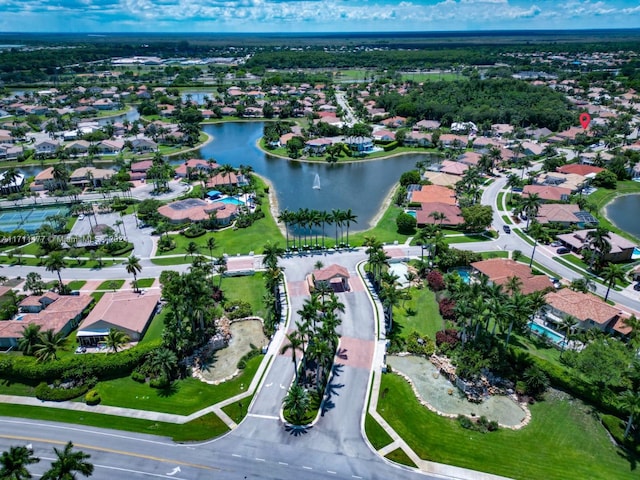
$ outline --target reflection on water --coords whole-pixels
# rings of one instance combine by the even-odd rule
[[[640,194],[632,194],[619,197],[606,206],[607,217],[619,228],[640,239],[640,222],[638,222],[638,212],[640,212]]]

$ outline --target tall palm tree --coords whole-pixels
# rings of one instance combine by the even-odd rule
[[[347,210],[343,212],[342,220],[346,225],[346,244],[348,248],[349,246],[349,229],[351,225],[351,223],[357,223],[357,216],[353,213],[351,209],[347,209]]]
[[[435,211],[429,214],[429,216],[433,218],[435,222],[439,222],[439,225],[443,225],[442,224],[444,220],[448,220],[448,218],[445,213],[439,211]]]
[[[279,213],[278,221],[283,223],[285,228],[286,240],[286,249],[289,250],[289,227],[292,221],[292,217],[296,214],[286,209]]]
[[[296,425],[300,425],[310,404],[310,398],[306,389],[296,383],[293,383],[283,401],[283,406],[284,410],[289,412],[293,421]]]
[[[628,419],[624,434],[624,439],[628,436],[633,424],[634,418],[640,414],[640,392],[635,392],[630,390],[626,390],[619,398],[620,407],[629,413]]]
[[[57,458],[52,464],[50,469],[44,473],[41,480],[72,480],[77,478],[77,473],[87,477],[91,476],[94,470],[94,466],[87,461],[91,456],[81,451],[73,451],[73,442],[68,442],[63,450],[54,449]]]
[[[277,268],[279,259],[283,256],[285,252],[277,243],[273,244],[271,242],[267,242],[263,248],[263,264],[268,268]]]
[[[223,256],[221,256],[216,259],[215,264],[216,268],[215,270],[219,278],[218,281],[218,289],[220,289],[225,272],[227,272],[228,268],[227,263],[227,259]]]
[[[508,292],[512,295],[516,293],[516,292],[520,292],[523,284],[522,280],[518,277],[516,276],[512,276],[507,279],[507,281],[505,284],[505,288],[507,292]]]
[[[127,334],[124,332],[115,328],[111,328],[105,338],[106,344],[108,348],[113,352],[116,353],[130,340]]]
[[[142,268],[140,264],[140,259],[134,255],[129,256],[125,264],[126,272],[133,275],[134,279],[133,283],[134,287],[134,291],[138,292],[139,291],[137,283],[137,274],[141,272]]]
[[[26,466],[37,463],[41,460],[33,455],[33,451],[24,446],[12,446],[8,451],[4,451],[0,456],[0,478],[7,480],[20,480],[33,478]]]
[[[286,335],[286,337],[289,343],[283,346],[280,353],[285,354],[290,349],[292,353],[292,359],[294,366],[295,381],[297,385],[299,382],[299,374],[298,370],[297,361],[296,351],[302,348],[303,340],[301,336],[298,331],[293,331]]]
[[[50,272],[54,272],[57,274],[59,282],[59,288],[61,292],[63,289],[63,283],[61,277],[61,270],[65,268],[66,264],[63,253],[58,251],[53,251],[55,252],[50,253],[48,257],[45,262],[45,267],[46,271]]]
[[[332,222],[332,216],[329,212],[325,211],[320,211],[319,214],[319,219],[321,223],[322,229],[322,249],[325,249],[325,228],[327,224],[331,224]]]
[[[623,265],[610,263],[602,270],[602,275],[603,279],[607,282],[607,289],[604,300],[607,301],[610,291],[616,280],[624,281],[626,271]]]
[[[154,350],[151,356],[151,366],[153,370],[160,378],[164,378],[169,382],[178,366],[178,358],[174,352],[167,348],[160,348],[155,350]]]
[[[66,345],[66,340],[67,340],[61,332],[55,333],[52,328],[43,332],[40,337],[38,344],[35,346],[33,351],[35,356],[39,362],[47,362],[53,360],[57,360],[57,352]]]
[[[185,248],[186,253],[185,258],[190,257],[195,257],[199,252],[199,248],[198,244],[194,241],[190,241],[186,247]]]
[[[533,311],[533,303],[529,297],[524,295],[518,291],[513,293],[509,300],[510,307],[509,325],[507,335],[505,341],[505,347],[508,347],[511,335],[514,325],[516,325],[517,331],[522,331]]]
[[[34,354],[34,350],[40,341],[41,330],[41,326],[34,323],[30,323],[30,324],[23,326],[22,337],[18,341],[18,346],[25,356],[31,356]]]
[[[522,204],[523,210],[527,216],[527,223],[526,228],[529,229],[529,224],[532,218],[537,216],[542,200],[538,194],[532,193],[522,199]]]
[[[568,345],[569,339],[579,322],[574,316],[570,315],[564,315],[560,323],[560,327],[564,332],[565,336],[565,340],[562,344],[561,357],[562,355],[567,345]]]
[[[604,261],[604,256],[611,251],[611,239],[609,230],[603,227],[597,227],[596,229],[592,230],[587,233],[587,248],[593,251],[594,254],[590,261],[590,268],[593,269],[595,265],[598,270]]]
[[[335,353],[328,342],[323,340],[316,336],[313,343],[309,348],[308,353],[314,357],[316,365],[316,388],[319,394],[321,393],[325,384],[325,377],[332,359]]]
[[[335,227],[335,248],[339,248],[338,231],[338,227],[342,227],[342,217],[343,219],[342,211],[338,209],[333,209],[331,213],[331,217],[332,221]]]

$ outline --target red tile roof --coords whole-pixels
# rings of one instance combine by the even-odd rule
[[[347,269],[345,267],[335,264],[334,264],[327,267],[313,272],[314,279],[317,281],[329,281],[336,277],[349,278],[350,276]]]
[[[454,190],[446,187],[435,185],[423,185],[419,191],[412,192],[411,197],[411,202],[418,202],[423,204],[428,203],[443,203],[451,205],[455,205],[457,203]]]
[[[510,259],[495,258],[472,263],[471,266],[487,277],[496,284],[505,285],[513,276],[518,278],[522,281],[521,293],[525,294],[529,294],[536,291],[541,291],[553,286],[548,277],[544,275],[534,275],[529,267]]]
[[[617,308],[613,307],[594,295],[573,291],[567,288],[564,288],[555,292],[548,293],[545,297],[547,304],[559,311],[573,316],[581,321],[592,320],[601,325],[606,324],[613,319],[619,316],[620,312]]]

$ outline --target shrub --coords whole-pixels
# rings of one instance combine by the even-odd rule
[[[167,388],[170,384],[171,383],[168,377],[163,375],[158,377],[157,377],[150,380],[149,384],[152,388],[161,389]]]
[[[434,291],[440,291],[445,288],[445,284],[443,276],[441,272],[436,270],[433,270],[427,274],[427,282],[430,288]]]
[[[131,374],[131,379],[139,383],[145,383],[146,381],[146,376],[140,372],[138,371],[133,371]]]
[[[97,390],[91,390],[86,393],[85,398],[85,403],[88,405],[96,405],[100,403],[101,402],[101,398]]]
[[[398,147],[398,143],[397,141],[393,141],[383,146],[383,150],[386,152],[392,151],[393,150]]]
[[[449,347],[453,347],[457,345],[460,341],[458,337],[458,331],[454,329],[448,329],[444,330],[436,332],[436,344],[439,346],[444,345],[448,345]]]
[[[201,236],[205,234],[207,232],[206,231],[202,226],[198,225],[192,225],[183,232],[183,235],[188,238],[196,238]]]
[[[455,307],[456,303],[455,300],[448,298],[444,298],[439,301],[439,311],[441,315],[444,319],[451,320],[456,320],[455,311]]]
[[[232,302],[227,302],[224,307],[224,308],[227,313],[228,318],[232,320],[242,318],[248,317],[252,315],[252,309],[251,305],[247,302],[237,300]]]
[[[237,366],[238,369],[242,370],[246,367],[246,363],[252,358],[262,353],[261,352],[261,351],[253,346],[252,345],[253,348],[238,361]]]
[[[399,233],[404,234],[410,234],[414,233],[416,228],[417,222],[415,217],[405,212],[401,212],[396,218],[396,222],[397,228]]]
[[[458,415],[457,420],[459,424],[462,428],[469,429],[473,429],[474,425],[471,419],[463,415]]]
[[[407,340],[407,350],[413,354],[429,356],[435,352],[435,345],[433,341],[427,336],[421,336],[417,331],[413,331],[409,336]]]
[[[56,386],[51,386],[45,382],[42,382],[36,387],[35,392],[36,398],[45,401],[64,401],[71,400],[85,394],[90,389],[92,385],[88,382],[68,388],[64,388]]]

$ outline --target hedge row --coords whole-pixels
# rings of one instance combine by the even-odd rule
[[[35,395],[39,400],[46,401],[64,401],[71,400],[85,394],[92,387],[91,383],[84,383],[78,386],[71,388],[50,387],[46,382],[42,382],[35,388]]]
[[[33,382],[38,381],[52,382],[57,379],[62,379],[71,372],[81,370],[85,376],[93,376],[100,380],[119,377],[130,374],[131,371],[143,362],[146,355],[160,346],[162,340],[158,340],[138,345],[136,347],[113,354],[91,354],[77,355],[44,363],[38,363],[34,357],[22,356],[0,356],[0,378],[22,382],[27,381]]]

